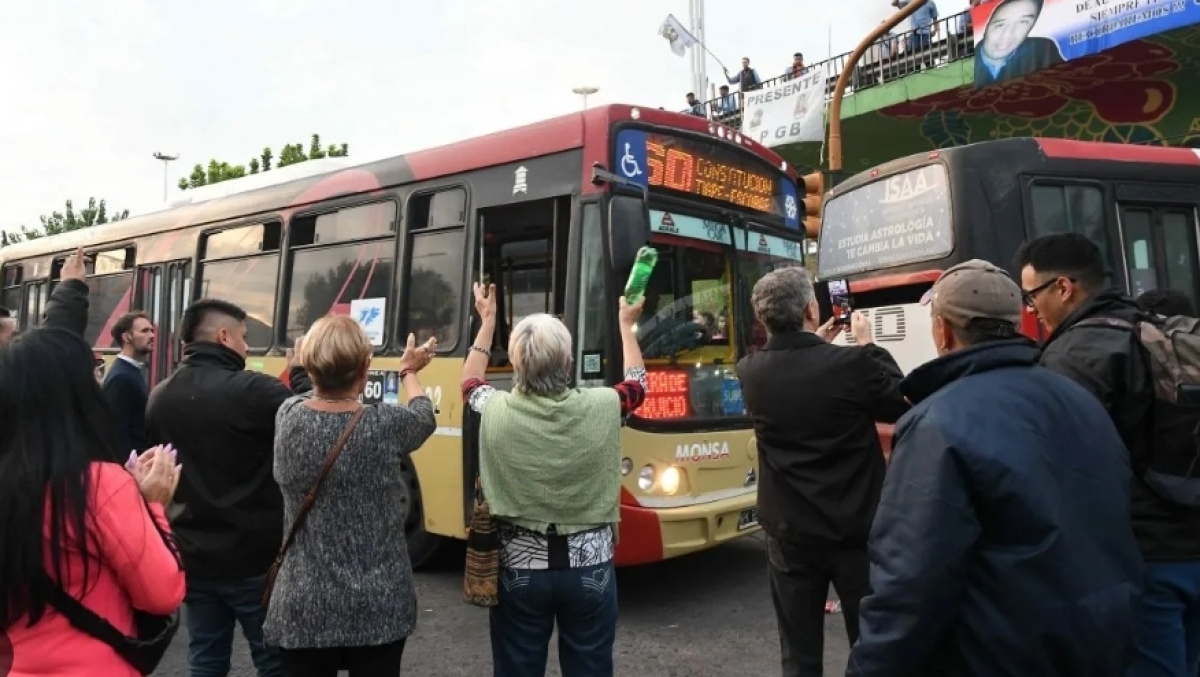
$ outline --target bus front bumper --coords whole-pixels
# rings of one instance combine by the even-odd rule
[[[759,531],[756,506],[757,491],[750,491],[734,497],[679,507],[653,508],[636,505],[633,499],[623,491],[620,509],[619,541],[616,547],[616,566],[625,566],[651,563],[704,550]]]

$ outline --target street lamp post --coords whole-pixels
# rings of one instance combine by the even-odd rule
[[[583,109],[587,110],[587,100],[588,96],[594,94],[600,90],[596,87],[592,86],[580,86],[572,89],[572,92],[582,97],[583,103]]]
[[[154,158],[163,162],[164,171],[163,196],[163,201],[166,202],[168,197],[168,168],[169,162],[179,159],[179,154],[171,155],[159,152],[155,152],[153,155]]]

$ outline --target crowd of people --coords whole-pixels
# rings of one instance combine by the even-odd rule
[[[1102,254],[1086,237],[1062,233],[1028,241],[1017,253],[1020,284],[993,264],[971,260],[945,270],[925,295],[937,358],[904,376],[861,313],[821,324],[812,278],[793,266],[768,273],[752,289],[753,312],[770,336],[763,349],[741,359],[737,371],[760,451],[758,505],[785,677],[822,675],[826,593],[831,583],[840,597],[851,647],[848,677],[984,675],[1110,676],[1193,675],[1200,666],[1200,509],[1163,491],[1161,459],[1195,444],[1194,409],[1163,409],[1155,393],[1162,380],[1144,343],[1148,330],[1196,313],[1185,295],[1157,290],[1135,300],[1106,285]],[[396,676],[419,614],[399,503],[403,459],[435,433],[435,411],[419,380],[437,345],[410,337],[399,361],[404,404],[361,404],[374,348],[355,319],[332,315],[318,320],[289,352],[286,380],[246,369],[246,312],[226,300],[202,299],[185,309],[180,328],[183,358],[171,375],[149,390],[141,370],[156,329],[137,311],[113,323],[122,354],[102,382],[93,378],[94,355],[84,340],[89,296],[82,251],[67,259],[39,326],[19,332],[0,317],[0,608],[0,663],[8,677],[150,674],[185,621],[190,676],[228,675],[235,629],[240,626],[260,677]],[[557,317],[531,314],[513,327],[507,347],[515,377],[511,392],[485,380],[496,324],[496,288],[474,285],[480,327],[461,371],[463,403],[480,416],[478,489],[496,523],[495,587],[489,606],[493,674],[504,677],[543,675],[555,627],[563,676],[611,675],[618,611],[613,559],[618,511],[621,421],[646,399],[646,372],[634,330],[642,305],[617,301],[625,380],[610,388],[573,388],[572,335]],[[1049,332],[1042,346],[1020,333],[1024,305]],[[886,461],[875,423],[896,423],[890,459]],[[853,347],[830,342],[842,330],[854,334]]]
[[[764,530],[785,677],[822,675],[825,596],[831,583],[842,601],[851,648],[848,677],[991,675],[1126,677],[1196,675],[1200,658],[1200,505],[1177,490],[1191,476],[1186,461],[1194,458],[1200,408],[1164,403],[1160,393],[1199,368],[1187,347],[1176,353],[1175,373],[1162,373],[1164,344],[1196,345],[1195,311],[1186,295],[1168,290],[1147,292],[1136,300],[1107,285],[1104,262],[1098,247],[1082,235],[1058,234],[1027,241],[1017,254],[1020,283],[992,264],[973,259],[945,270],[921,300],[931,311],[931,338],[939,356],[904,376],[889,353],[873,343],[872,327],[861,313],[853,313],[848,328],[830,321],[820,326],[812,281],[802,268],[780,269],[761,278],[751,294],[755,314],[771,335],[763,350],[744,357],[737,367],[746,406],[754,422],[760,461],[759,518]],[[1041,346],[1020,333],[1024,305],[1049,332]],[[877,422],[895,423],[893,449],[886,463],[876,433]],[[855,346],[830,344],[839,331],[852,332]]]
[[[122,347],[113,368],[98,380],[94,355],[83,339],[89,311],[83,251],[68,259],[39,326],[17,333],[8,316],[0,319],[0,494],[0,584],[0,674],[11,677],[151,674],[186,620],[189,675],[207,677],[229,674],[234,632],[240,626],[259,677],[396,676],[417,619],[416,596],[401,510],[402,458],[424,444],[436,429],[434,408],[419,380],[437,345],[434,337],[419,345],[411,334],[399,362],[404,404],[361,404],[374,348],[359,323],[345,315],[321,318],[288,352],[287,381],[246,369],[246,311],[229,301],[205,298],[188,306],[180,323],[183,357],[171,375],[149,390],[141,363],[153,346],[154,328],[142,313],[130,312],[114,322],[112,334]],[[573,389],[572,335],[558,318],[530,315],[513,327],[507,349],[515,373],[512,392],[498,390],[484,379],[496,321],[496,289],[476,286],[473,294],[482,325],[462,371],[463,401],[481,416],[479,485],[498,527],[494,599],[488,601],[495,676],[544,675],[551,636],[557,624],[563,675],[612,675],[617,603],[613,558],[619,504],[620,422],[645,400],[646,374],[633,328],[642,306],[618,302],[626,380],[612,388]]]

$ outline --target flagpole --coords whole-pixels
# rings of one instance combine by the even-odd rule
[[[700,86],[700,82],[698,65],[697,50],[693,49],[689,50],[690,64],[690,87],[691,91],[698,94],[703,91]],[[701,41],[701,37],[697,35],[696,8],[696,0],[689,0],[688,21],[688,30],[697,41]]]
[[[694,35],[702,47],[704,47],[705,36],[704,15],[704,0],[691,0],[695,6],[695,18],[694,25],[696,32]],[[708,91],[708,80],[706,72],[706,59],[704,53],[697,52],[696,56],[697,64],[697,79],[698,91]],[[708,52],[706,46],[704,51]]]

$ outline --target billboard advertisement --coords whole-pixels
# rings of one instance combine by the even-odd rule
[[[991,0],[972,7],[971,14],[975,43],[975,84],[977,88],[1021,77],[1035,71],[1078,58],[1094,54],[1125,43],[1200,22],[1200,0]]]

